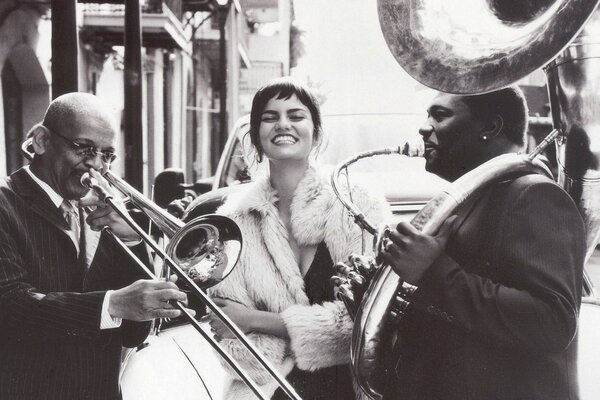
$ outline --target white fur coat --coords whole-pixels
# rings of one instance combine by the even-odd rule
[[[289,341],[275,336],[253,333],[248,336],[263,355],[285,376],[290,372],[295,364],[301,369],[310,371],[349,362],[352,322],[342,302],[337,301],[311,306],[304,290],[304,281],[288,241],[288,235],[293,235],[299,245],[316,245],[324,241],[334,262],[346,261],[350,254],[362,252],[363,234],[347,211],[334,195],[328,177],[319,175],[314,168],[310,167],[296,189],[291,206],[291,233],[280,219],[276,205],[278,198],[267,177],[262,178],[246,186],[243,191],[230,196],[218,212],[231,218],[239,225],[244,239],[240,261],[232,273],[221,283],[211,290],[211,295],[229,298],[252,308],[281,314],[290,337]],[[270,396],[277,387],[275,381],[265,373],[260,365],[236,339],[224,339],[222,343],[226,351],[231,354],[258,384],[265,395]],[[375,200],[360,189],[354,187],[352,191],[353,200],[371,221],[378,223],[388,220],[390,215],[389,207],[383,199]],[[230,399],[254,398],[252,392],[234,376],[225,396]],[[365,232],[365,240],[367,251],[372,247],[372,237]]]

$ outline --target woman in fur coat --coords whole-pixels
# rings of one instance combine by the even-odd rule
[[[352,322],[342,302],[335,300],[330,279],[334,273],[333,266],[337,261],[346,261],[351,253],[360,253],[372,243],[372,238],[361,231],[333,193],[328,177],[322,173],[309,161],[322,140],[321,119],[317,101],[308,90],[288,80],[276,80],[259,90],[253,100],[250,124],[250,139],[260,162],[264,156],[268,162],[269,175],[244,186],[245,190],[230,196],[218,212],[231,218],[239,225],[244,239],[244,244],[238,265],[224,281],[212,289],[210,294],[222,309],[291,384],[303,399],[347,400],[355,398],[349,365]],[[211,315],[211,326],[224,348],[259,385],[264,394],[275,399],[286,398],[273,379],[218,319]],[[383,222],[391,215],[385,200],[374,200],[357,187],[352,189],[352,199],[371,221]],[[253,392],[231,371],[231,381],[225,393],[228,399],[255,399]]]

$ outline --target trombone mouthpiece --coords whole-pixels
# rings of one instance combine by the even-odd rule
[[[88,171],[81,176],[80,182],[83,186],[88,188],[95,192],[98,197],[101,201],[108,202],[109,199],[112,199],[113,196],[102,187],[97,179],[91,176],[91,175]]]
[[[97,183],[94,178],[91,177],[90,173],[86,172],[81,176],[80,183],[85,187],[92,188],[93,185]]]

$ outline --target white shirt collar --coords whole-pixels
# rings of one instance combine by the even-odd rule
[[[28,165],[24,167],[24,168],[31,177],[42,189],[46,193],[47,193],[53,203],[58,209],[64,201],[64,198],[54,191],[47,183],[43,181],[39,178],[30,170],[30,166]],[[78,208],[78,201],[69,200],[75,210],[79,209]]]

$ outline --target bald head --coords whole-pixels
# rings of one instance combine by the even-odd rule
[[[91,123],[102,129],[109,129],[116,132],[114,118],[109,108],[96,96],[88,93],[78,92],[64,94],[53,100],[47,110],[43,120],[43,125],[52,130],[64,131],[78,130],[86,128]]]
[[[81,176],[92,168],[99,171],[109,167],[109,162],[106,157],[112,157],[115,151],[116,139],[116,130],[111,110],[95,96],[87,93],[69,93],[56,98],[49,106],[42,123],[32,130],[32,146],[35,153],[31,166],[32,172],[45,182],[65,199],[79,199],[88,191],[87,187],[82,186],[80,180]]]

